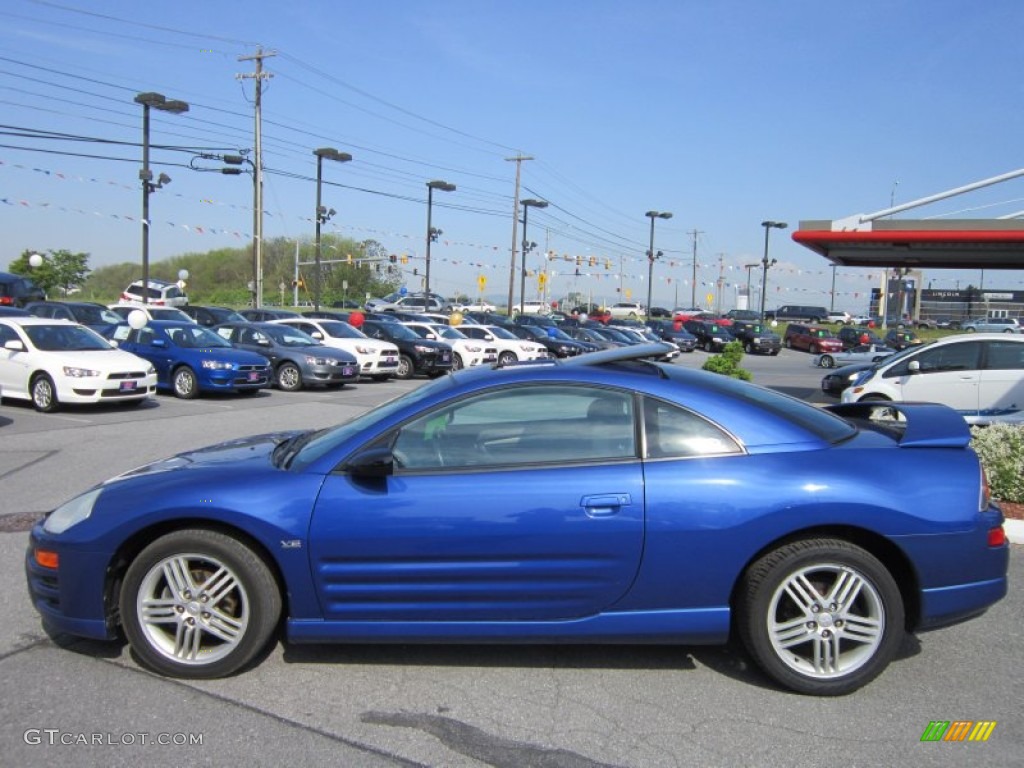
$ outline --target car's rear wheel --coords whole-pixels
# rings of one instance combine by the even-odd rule
[[[830,355],[826,354],[821,356],[819,361],[819,365],[824,368],[830,368],[834,367],[835,363],[834,358]]]
[[[121,589],[119,607],[125,633],[140,663],[159,673],[184,678],[216,678],[232,674],[253,660],[266,646],[279,620],[282,602],[279,586],[266,563],[246,545],[223,533],[206,530],[182,530],[167,534],[146,547],[128,567]]]
[[[400,355],[396,377],[401,380],[407,380],[413,377],[414,373],[414,365],[412,359],[406,355]]]
[[[518,358],[516,354],[510,351],[505,351],[500,354],[497,361],[500,366],[506,366],[517,362]]]
[[[801,693],[826,696],[845,695],[865,685],[883,671],[898,650],[904,636],[904,605],[897,584],[885,566],[867,551],[841,539],[812,539],[789,543],[757,559],[747,570],[738,608],[738,628],[744,644],[763,670],[778,683]]]
[[[34,408],[38,411],[45,413],[51,413],[59,409],[59,402],[53,381],[48,374],[43,373],[35,376],[31,382],[31,395]]]
[[[278,386],[281,390],[292,392],[301,390],[303,386],[301,372],[298,366],[290,362],[285,362],[278,367],[276,377]]]
[[[172,386],[175,396],[182,399],[193,399],[197,397],[199,389],[197,380],[194,371],[187,366],[182,366],[174,371],[172,378]]]

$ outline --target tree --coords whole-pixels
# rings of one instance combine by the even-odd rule
[[[45,291],[48,295],[54,293],[57,288],[65,297],[74,288],[79,288],[91,271],[87,265],[89,257],[88,253],[73,253],[67,250],[50,250],[48,256],[31,249],[23,252],[19,258],[10,264],[9,270],[13,273],[29,277]],[[39,253],[43,258],[43,264],[33,269],[28,260],[35,253]]]
[[[742,344],[738,341],[732,341],[725,345],[721,353],[707,358],[701,369],[708,371],[732,377],[745,381],[751,381],[753,377],[749,371],[739,366],[744,354]]]

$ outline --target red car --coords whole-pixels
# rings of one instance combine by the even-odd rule
[[[816,354],[829,353],[842,351],[843,347],[842,341],[835,336],[830,329],[818,326],[793,323],[787,327],[783,340],[784,346],[788,349],[801,349]]]

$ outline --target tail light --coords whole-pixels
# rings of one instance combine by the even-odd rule
[[[1003,526],[990,529],[988,532],[987,542],[989,547],[1001,547],[1007,545],[1007,538]]]

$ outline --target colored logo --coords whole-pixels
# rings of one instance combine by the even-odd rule
[[[989,739],[997,723],[996,721],[931,721],[925,729],[920,739],[923,742],[934,742],[938,741],[955,742],[971,741],[984,742]]]

